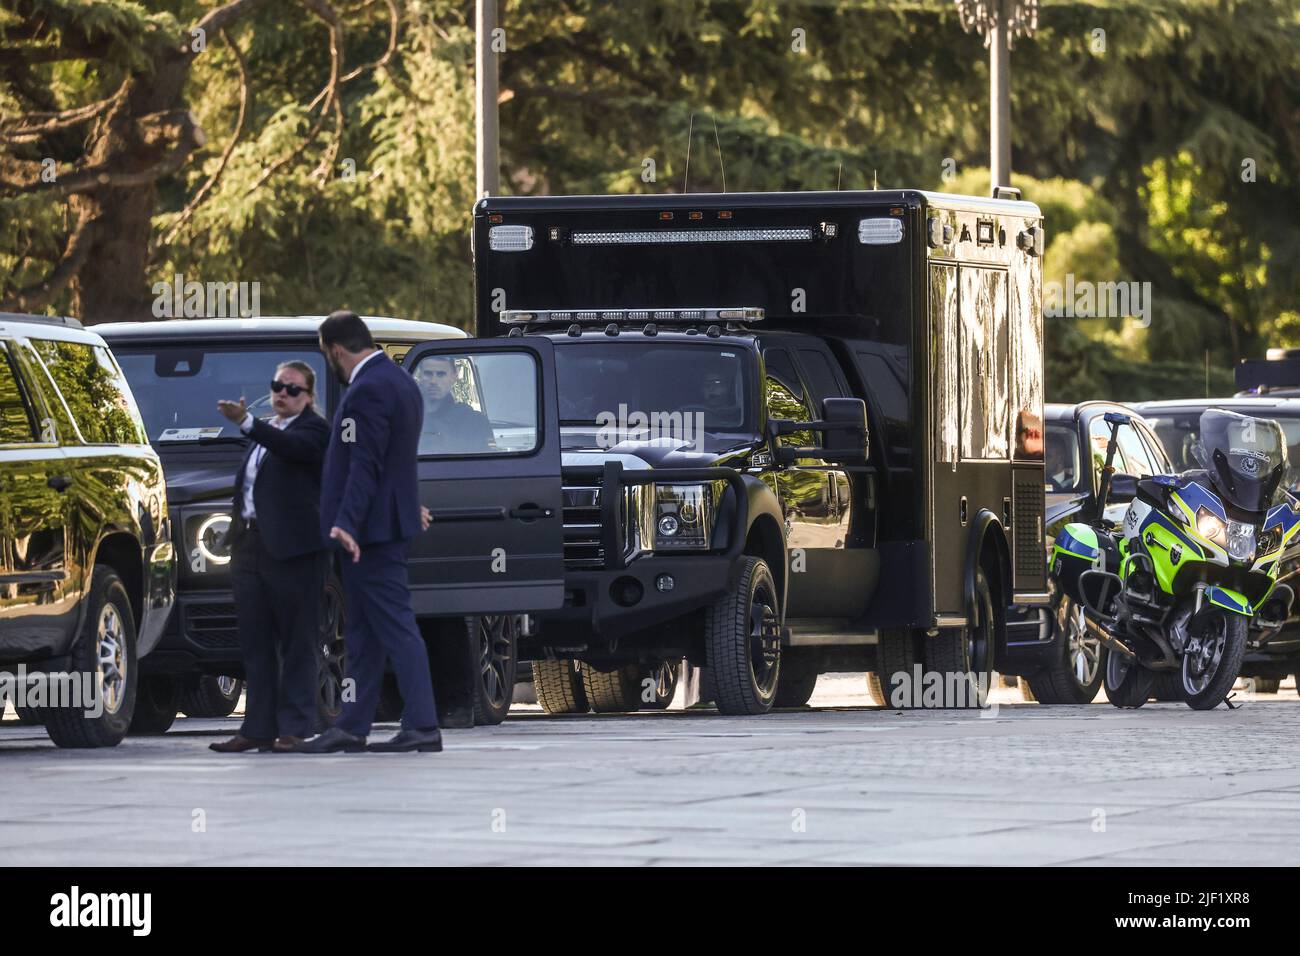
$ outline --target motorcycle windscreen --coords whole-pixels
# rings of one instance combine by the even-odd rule
[[[415,347],[404,364],[419,385],[425,407],[418,465],[421,503],[431,512],[432,525],[413,542],[408,566],[413,604],[417,615],[450,615],[540,611],[563,606],[564,576],[561,465],[553,348],[548,338],[519,338],[442,340]]]
[[[1196,451],[1202,465],[1211,475],[1218,491],[1233,505],[1248,512],[1263,512],[1273,503],[1280,484],[1288,469],[1288,454],[1285,436],[1279,424],[1273,420],[1255,418],[1219,409],[1209,409],[1202,413],[1199,424],[1200,443]]]

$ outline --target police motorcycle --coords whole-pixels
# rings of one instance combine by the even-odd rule
[[[1101,664],[1107,697],[1117,707],[1139,708],[1147,701],[1158,674],[1173,674],[1187,704],[1194,709],[1212,709],[1225,700],[1237,678],[1251,629],[1276,628],[1287,619],[1294,596],[1290,586],[1277,583],[1280,558],[1292,545],[1300,544],[1300,501],[1282,487],[1288,468],[1286,440],[1279,423],[1212,408],[1201,414],[1195,456],[1202,469],[1141,479],[1113,472],[1118,430],[1130,417],[1116,411],[1103,416],[1110,429],[1098,494],[1098,511],[1091,523],[1069,523],[1053,543],[1050,579],[1083,608],[1084,624],[1103,644]],[[1131,501],[1118,528],[1102,516],[1108,494]]]

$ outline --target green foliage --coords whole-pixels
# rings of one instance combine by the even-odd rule
[[[1012,58],[1014,183],[1045,211],[1045,281],[1151,282],[1155,298],[1150,330],[1124,319],[1048,320],[1049,399],[1165,397],[1204,392],[1207,350],[1213,389],[1226,388],[1231,364],[1272,344],[1300,344],[1300,176],[1300,26],[1293,0],[1043,0],[1038,35],[1017,42]],[[500,13],[507,47],[500,58],[502,171],[505,191],[519,194],[682,191],[693,191],[862,188],[903,185],[987,195],[987,56],[980,37],[961,32],[952,0],[707,0],[505,0]],[[468,229],[473,196],[473,4],[468,0],[403,0],[397,50],[384,69],[365,72],[341,88],[342,125],[327,115],[318,134],[271,179],[257,186],[267,166],[298,151],[320,114],[314,99],[329,75],[328,32],[303,6],[281,0],[230,26],[248,68],[252,98],[244,133],[210,195],[167,242],[177,215],[216,170],[236,123],[240,86],[234,55],[218,36],[191,69],[185,98],[208,134],[207,146],[158,188],[148,280],[260,281],[264,312],[319,313],[338,307],[470,325],[473,288]],[[110,94],[125,69],[147,69],[158,42],[176,42],[217,0],[11,0],[15,11],[39,9],[64,41],[98,49],[97,57],[0,72],[0,111],[58,110]],[[0,293],[38,281],[63,247],[67,217],[59,206],[0,195]],[[335,3],[347,20],[345,71],[379,59],[389,41],[386,4]],[[44,144],[61,163],[74,160],[85,141],[73,134]],[[50,308],[67,309],[74,300],[71,289]]]

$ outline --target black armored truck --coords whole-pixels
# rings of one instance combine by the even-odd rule
[[[455,399],[492,423],[487,441],[458,425],[426,459],[432,552],[411,571],[434,603],[464,602],[464,613],[527,612],[523,633],[511,634],[548,711],[638,709],[656,690],[650,676],[682,660],[704,667],[705,693],[727,715],[805,704],[820,672],[866,670],[879,700],[898,706],[978,705],[995,668],[1008,675],[1039,667],[1050,649],[1044,531],[1041,212],[1029,202],[895,190],[864,192],[488,198],[475,207],[476,339],[420,344],[407,359],[408,368],[434,362],[449,375]]]

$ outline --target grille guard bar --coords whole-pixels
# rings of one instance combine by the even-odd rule
[[[726,481],[735,494],[736,506],[731,515],[729,545],[723,554],[730,559],[738,558],[744,549],[744,530],[748,521],[748,502],[746,488],[739,472],[732,468],[718,467],[625,470],[621,461],[610,461],[600,465],[565,466],[563,473],[566,478],[600,479],[601,485],[602,544],[604,552],[604,567],[608,570],[623,570],[626,566],[620,503],[623,499],[622,488],[626,486],[665,483]],[[720,549],[710,547],[705,553],[718,554]]]

